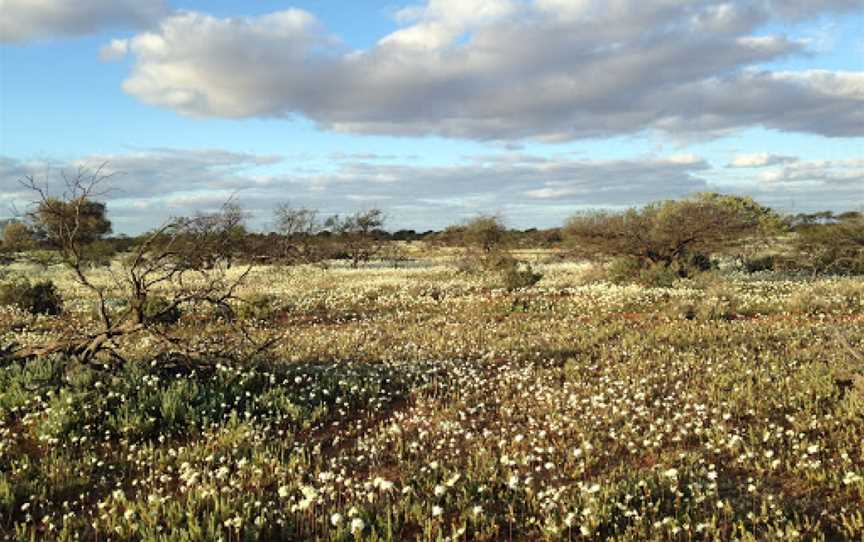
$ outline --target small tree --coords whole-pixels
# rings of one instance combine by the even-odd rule
[[[372,209],[345,216],[335,215],[326,220],[324,226],[334,234],[341,245],[342,250],[347,254],[353,268],[357,268],[362,263],[367,262],[381,250],[384,245],[381,240],[382,234],[381,230],[385,221],[384,213],[379,209]]]
[[[472,219],[465,224],[462,230],[462,240],[466,247],[477,249],[482,251],[488,253],[500,247],[503,243],[507,234],[507,230],[499,217],[491,215],[481,215]]]
[[[4,251],[13,252],[20,252],[28,249],[32,247],[34,243],[34,239],[33,232],[24,223],[17,221],[11,221],[3,230],[2,247]]]
[[[313,263],[320,263],[329,258],[330,253],[325,242],[317,235],[325,228],[317,210],[304,207],[295,207],[288,204],[282,204],[277,207],[274,213],[275,217],[275,228],[280,237],[279,241],[273,248],[277,261],[290,265]]]
[[[79,285],[90,291],[96,299],[97,328],[91,331],[70,331],[58,339],[34,348],[0,347],[0,356],[8,361],[23,360],[55,353],[61,353],[91,365],[101,353],[122,359],[115,344],[118,338],[146,334],[188,361],[240,355],[240,350],[257,353],[275,343],[276,338],[256,345],[244,331],[242,340],[232,353],[226,338],[219,346],[219,352],[193,350],[186,340],[174,336],[163,324],[176,321],[181,308],[199,305],[217,306],[230,313],[229,300],[236,299],[235,293],[252,269],[248,267],[231,276],[228,272],[238,229],[242,222],[242,211],[230,202],[219,212],[172,220],[144,237],[128,257],[122,259],[118,270],[109,270],[111,283],[96,280],[87,261],[87,248],[105,229],[105,215],[90,214],[84,210],[104,209],[104,204],[91,204],[106,176],[84,174],[75,177],[65,177],[66,191],[62,197],[53,197],[31,177],[22,182],[37,195],[31,217],[35,225],[48,236],[47,240],[59,250],[64,264],[72,270]],[[121,296],[120,310],[109,296]]]
[[[796,228],[792,243],[793,252],[789,266],[793,268],[808,271],[814,274],[836,274],[843,275],[864,274],[864,216],[860,213],[846,213],[836,217],[832,216],[827,220],[820,222],[806,222]]]
[[[657,266],[667,269],[673,269],[681,275],[687,275],[694,263],[701,266],[707,256],[735,246],[743,240],[774,231],[782,224],[780,216],[750,199],[708,193],[685,199],[652,203],[639,210],[633,209],[620,213],[596,212],[577,215],[568,220],[561,233],[577,255],[588,257],[621,257],[633,259],[638,268],[645,269]]]

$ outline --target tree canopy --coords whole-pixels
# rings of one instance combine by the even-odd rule
[[[750,198],[707,193],[680,200],[670,200],[652,203],[640,209],[632,209],[622,212],[595,212],[579,214],[570,218],[563,229],[563,236],[578,254],[616,257],[623,256],[635,258],[647,265],[661,265],[668,267],[696,254],[707,255],[732,246],[744,239],[777,230],[782,226],[782,219],[770,209],[760,205]]]

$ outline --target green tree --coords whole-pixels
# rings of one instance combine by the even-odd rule
[[[694,261],[699,268],[708,256],[737,245],[744,240],[768,234],[781,228],[783,223],[778,214],[748,198],[707,193],[680,200],[670,200],[652,203],[640,209],[631,209],[624,212],[596,212],[580,214],[570,218],[562,231],[563,236],[577,254],[586,257],[623,257],[633,260],[637,268],[645,269],[657,266],[676,270],[681,275],[687,275]]]
[[[111,221],[107,218],[106,207],[104,203],[92,200],[86,194],[72,199],[64,200],[54,197],[49,197],[39,202],[37,207],[30,216],[38,236],[45,238],[53,245],[59,246],[62,239],[72,239],[79,244],[86,244],[101,239],[112,231]]]
[[[366,211],[360,211],[353,214],[344,216],[336,215],[329,217],[323,225],[336,236],[341,248],[350,260],[352,268],[357,268],[362,263],[368,261],[382,249],[384,245],[381,239],[381,230],[386,219],[382,210],[374,208]]]
[[[465,224],[462,230],[462,238],[466,247],[482,250],[484,252],[490,252],[497,248],[504,243],[506,237],[507,231],[502,221],[499,217],[491,215],[481,215],[472,219]]]
[[[2,247],[4,251],[15,252],[26,250],[32,246],[34,241],[33,232],[23,222],[13,221],[8,224],[3,230]]]

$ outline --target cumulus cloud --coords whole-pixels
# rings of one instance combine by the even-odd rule
[[[837,136],[864,136],[864,72],[805,71],[785,72],[758,70],[760,64],[807,52],[805,43],[759,31],[771,22],[815,16],[832,10],[859,9],[863,4],[856,0],[760,1],[608,0],[431,0],[396,12],[402,27],[367,49],[351,50],[326,32],[311,13],[295,9],[260,16],[223,19],[197,12],[182,12],[163,19],[157,29],[134,36],[127,45],[135,64],[122,88],[144,102],[194,116],[310,118],[324,128],[344,132],[418,136],[423,135],[506,141],[525,139],[557,141],[638,133],[650,129],[678,136],[722,134],[741,127],[761,126],[778,130]]]
[[[835,188],[851,188],[858,191],[857,198],[859,205],[864,205],[864,159],[855,158],[844,160],[829,160],[797,161],[784,167],[766,171],[760,175],[759,179],[768,184],[778,186],[803,185],[818,186],[824,189],[831,190]]]
[[[752,153],[736,155],[727,166],[731,168],[759,168],[797,161],[797,157],[772,154],[768,153]]]
[[[746,167],[762,167],[758,174],[744,171],[739,178],[726,186],[727,190],[753,196],[764,204],[790,212],[810,212],[826,210],[840,211],[864,209],[864,159],[806,160],[799,157],[784,156],[782,161],[774,160],[772,166],[741,166]],[[743,157],[745,163],[771,162],[772,155],[755,154]],[[728,168],[724,177],[729,181]]]
[[[164,0],[4,0],[0,0],[0,42],[13,43],[33,40],[86,35],[95,33],[108,28],[139,28],[148,26],[170,12]]]
[[[104,61],[116,60],[125,56],[128,52],[129,41],[125,39],[114,39],[100,49],[100,58]]]

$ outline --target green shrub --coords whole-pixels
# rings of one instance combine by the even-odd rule
[[[644,267],[639,259],[632,257],[620,257],[613,260],[606,268],[606,277],[611,283],[620,284],[631,283],[637,280]]]
[[[678,271],[670,267],[660,264],[655,264],[641,270],[638,276],[637,282],[642,285],[648,287],[668,288],[673,286],[674,284],[681,276]]]
[[[745,259],[742,263],[743,270],[747,273],[754,273],[766,271],[772,271],[776,269],[778,264],[778,257],[774,255],[766,255]]]
[[[652,263],[635,257],[627,256],[614,259],[606,268],[606,279],[616,284],[623,284],[636,283],[648,287],[672,287],[678,279],[697,277],[715,268],[713,262],[705,256],[697,253],[677,261],[670,265],[666,265],[662,263]]]
[[[83,247],[83,257],[86,262],[92,266],[97,267],[106,267],[110,266],[112,259],[116,256],[117,252],[115,247],[111,242],[104,240],[97,240],[88,244]]]
[[[534,271],[530,264],[526,263],[520,263],[514,261],[514,263],[505,268],[502,272],[502,281],[505,288],[510,291],[519,289],[528,288],[534,285],[542,279],[543,275]]]
[[[0,285],[0,305],[13,305],[32,314],[45,314],[56,315],[62,313],[62,298],[52,281],[44,281],[33,284],[26,280],[20,280]]]
[[[182,311],[177,306],[173,306],[169,300],[160,296],[148,297],[143,306],[143,313],[146,322],[160,324],[174,324],[178,322],[182,315]]]
[[[247,298],[241,300],[235,311],[236,316],[242,319],[269,320],[275,317],[279,311],[278,297],[266,294],[255,294]]]

